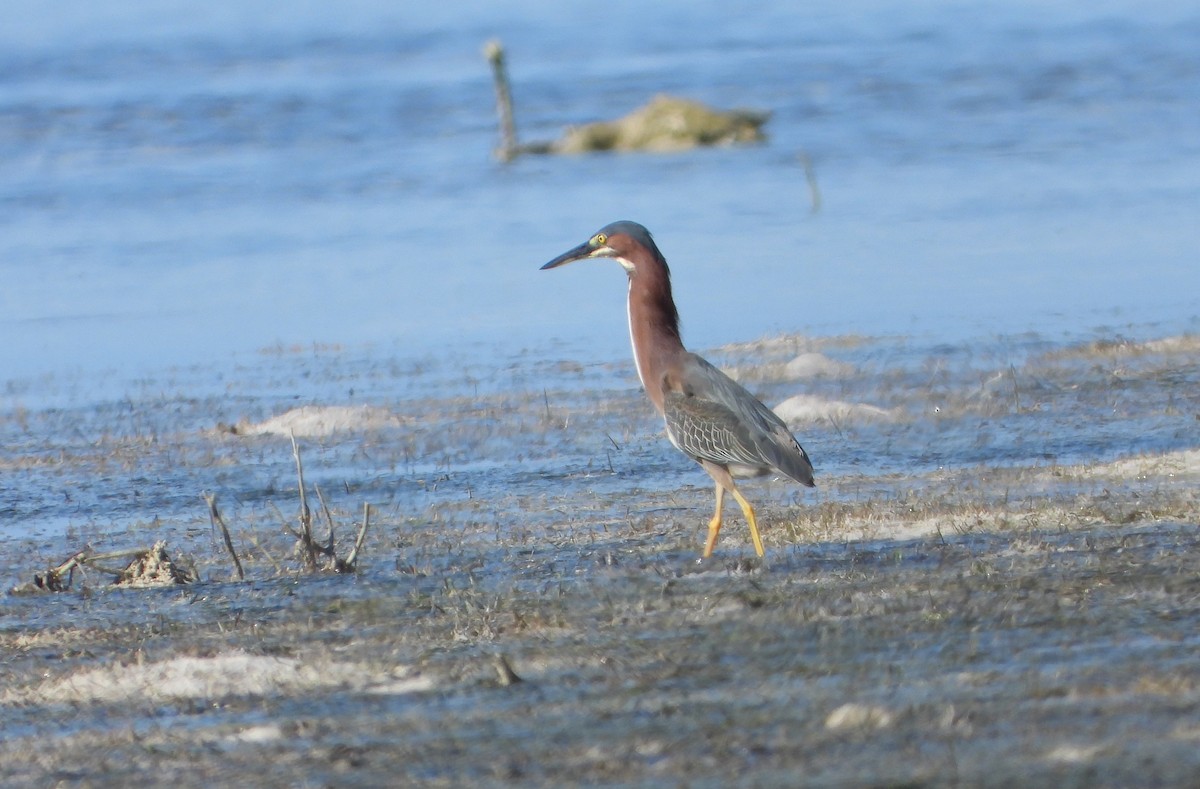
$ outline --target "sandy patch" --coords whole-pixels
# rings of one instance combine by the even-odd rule
[[[1067,508],[1055,506],[1046,506],[1034,511],[1020,512],[992,509],[940,513],[931,516],[908,519],[894,516],[886,516],[875,519],[858,520],[840,528],[833,541],[866,541],[883,540],[904,542],[939,536],[950,538],[957,535],[981,532],[999,533],[1017,528],[1026,529],[1042,527],[1055,527],[1067,524],[1080,524],[1080,516]]]
[[[1094,465],[1068,467],[1056,470],[1059,475],[1082,478],[1135,479],[1146,479],[1156,477],[1186,477],[1191,478],[1200,476],[1200,449],[1190,449],[1155,455],[1142,455]]]
[[[47,681],[35,689],[4,691],[0,701],[11,704],[56,702],[67,703],[201,700],[243,696],[263,696],[339,687],[357,691],[372,691],[377,684],[391,693],[424,691],[432,687],[432,681],[423,677],[399,677],[405,670],[394,671],[391,677],[375,677],[363,666],[351,663],[329,662],[317,665],[290,658],[252,655],[235,652],[205,658],[183,657],[143,664],[106,666]]]
[[[785,376],[790,379],[799,380],[821,377],[842,377],[853,374],[856,370],[854,366],[848,363],[836,360],[817,352],[810,352],[800,354],[784,365],[783,370]]]
[[[258,436],[271,435],[305,437],[325,437],[338,433],[377,430],[402,426],[404,421],[392,412],[380,407],[363,405],[359,406],[305,406],[293,409],[258,423],[243,423],[238,425],[235,432],[241,435]]]
[[[1112,358],[1162,354],[1193,354],[1200,353],[1200,335],[1177,335],[1140,342],[1125,340],[1097,340],[1080,346],[1053,351],[1045,356],[1050,359],[1069,358]]]
[[[871,342],[875,339],[864,335],[842,335],[823,337],[800,335],[780,335],[749,341],[729,343],[715,348],[714,352],[739,356],[776,357],[799,354],[822,348],[856,348]]]
[[[777,415],[790,425],[807,424],[829,421],[837,424],[883,422],[893,421],[899,416],[896,411],[865,404],[825,399],[817,396],[800,394],[792,397],[780,403],[773,409]]]
[[[784,362],[773,362],[722,369],[733,379],[741,382],[778,381],[790,380],[795,381],[823,378],[846,378],[856,373],[857,369],[854,365],[834,359],[821,353],[813,351],[805,351]]]
[[[839,707],[827,716],[825,723],[826,728],[833,731],[875,729],[886,728],[893,723],[894,717],[888,709],[880,706],[852,703],[848,703]]]

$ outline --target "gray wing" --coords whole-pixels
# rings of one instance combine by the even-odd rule
[[[754,467],[765,467],[764,461],[747,429],[730,410],[718,403],[672,391],[665,396],[664,409],[668,435],[675,446],[695,460],[706,460],[722,465],[735,464]]]
[[[809,486],[814,485],[812,464],[805,452],[780,418],[744,388],[701,357],[689,353],[682,367],[682,391],[667,391],[664,404],[668,432],[673,442],[693,458],[724,464],[737,464],[775,470]]]

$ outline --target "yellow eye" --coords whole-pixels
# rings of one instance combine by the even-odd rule
[[[596,246],[600,246],[606,244],[607,240],[607,236],[603,233],[599,233],[592,238],[592,244]]]

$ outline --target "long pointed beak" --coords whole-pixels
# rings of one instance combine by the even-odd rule
[[[545,270],[557,267],[579,260],[595,256],[606,248],[602,246],[598,247],[592,245],[590,241],[582,244],[566,252],[543,265],[539,270]]]

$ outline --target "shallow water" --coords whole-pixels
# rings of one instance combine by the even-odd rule
[[[180,8],[41,9],[16,14],[0,64],[0,203],[2,429],[12,474],[0,498],[5,531],[59,533],[70,524],[170,518],[193,506],[198,491],[229,486],[252,500],[286,486],[287,452],[273,471],[195,472],[203,464],[243,464],[201,433],[223,423],[261,420],[295,405],[359,403],[391,408],[419,427],[398,457],[341,452],[329,464],[386,491],[400,470],[421,477],[456,469],[490,492],[556,470],[558,446],[515,447],[514,400],[566,409],[586,395],[630,404],[628,423],[604,427],[608,455],[640,447],[633,469],[693,471],[649,438],[658,430],[631,392],[620,269],[600,264],[539,273],[538,265],[610,219],[629,215],[650,225],[673,264],[686,338],[698,350],[777,334],[802,335],[863,372],[834,382],[762,382],[761,392],[773,405],[798,392],[906,411],[882,452],[873,434],[813,438],[821,473],[916,471],[963,464],[1104,460],[1122,452],[1170,450],[1189,441],[1157,410],[1110,430],[1099,418],[1122,395],[1107,379],[1066,385],[1004,377],[1040,354],[1098,339],[1134,341],[1200,331],[1196,210],[1200,205],[1200,18],[1189,4],[1125,7],[1014,3],[976,15],[957,5],[832,4],[816,9],[763,6],[730,21],[717,3],[678,9],[605,6],[606,25],[640,32],[599,45],[580,46],[574,14],[537,3],[478,9],[467,24],[365,3],[338,12],[303,5],[285,21],[266,4],[218,5],[200,25]],[[493,34],[508,42],[521,126],[528,138],[553,136],[565,123],[617,116],[659,90],[773,111],[767,145],[660,156],[630,154],[492,161],[491,85],[478,46]],[[1054,411],[1021,423],[1000,415],[975,424],[936,415],[1004,392],[1054,403]],[[167,454],[152,463],[132,449],[177,436],[203,461]],[[815,213],[797,154],[813,158],[823,200]],[[717,358],[729,367],[769,361],[733,351]],[[590,446],[574,463],[609,466],[612,459]]]
[[[535,1],[437,13],[369,2],[329,9],[302,3],[284,20],[269,3],[213,4],[202,21],[181,5],[55,6],[20,3],[0,37],[0,206],[0,371],[11,387],[42,375],[101,370],[119,387],[168,367],[217,362],[279,344],[401,345],[417,356],[452,348],[505,357],[560,337],[583,347],[582,362],[611,360],[624,351],[621,274],[611,265],[538,273],[538,265],[614,218],[636,218],[655,231],[676,272],[677,295],[690,341],[700,347],[777,333],[922,334],[950,342],[1030,330],[1086,337],[1094,328],[1158,323],[1161,335],[1194,327],[1197,305],[1195,210],[1200,206],[1200,19],[1191,3],[1124,4],[1010,3],[981,12],[949,2],[758,5],[731,18],[722,4],[605,4],[568,10]],[[491,84],[479,47],[495,35],[508,44],[520,127],[527,139],[553,137],[567,124],[621,115],[660,91],[772,111],[767,145],[665,156],[605,155],[495,163]],[[824,202],[814,215],[797,154],[813,159]],[[580,38],[598,22],[613,35]]]
[[[546,496],[622,518],[645,509],[643,493],[706,489],[705,475],[667,443],[626,359],[585,366],[568,357],[554,362],[530,352],[485,366],[466,355],[431,359],[325,349],[261,355],[231,370],[200,366],[145,377],[119,397],[98,401],[92,389],[53,390],[53,407],[18,409],[0,423],[0,462],[6,470],[3,533],[61,553],[80,538],[139,542],[141,533],[189,534],[208,521],[201,493],[216,493],[236,517],[262,518],[273,504],[290,514],[295,504],[295,471],[286,424],[263,436],[255,426],[296,415],[301,408],[366,408],[386,421],[351,418],[339,431],[312,433],[295,421],[308,481],[322,486],[332,505],[354,512],[364,501],[399,519],[476,518],[481,507],[500,531],[515,519],[534,533],[552,533],[563,520]],[[1192,334],[1141,343],[1105,334],[1090,342],[1063,344],[1030,334],[958,344],[924,344],[907,338],[788,338],[716,348],[707,353],[775,408],[798,394],[813,404],[791,424],[817,465],[819,488],[811,495],[784,483],[768,483],[758,495],[795,503],[863,499],[940,471],[1068,466],[1186,450],[1196,446],[1197,342]],[[837,374],[797,377],[787,363],[808,353],[841,365]],[[462,506],[468,512],[448,516],[441,511]]]

